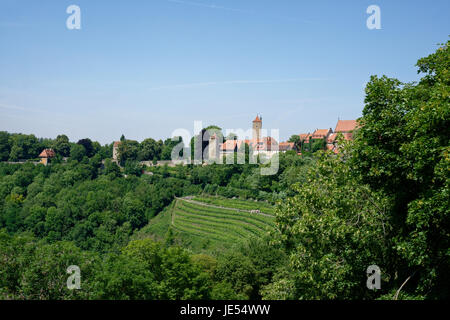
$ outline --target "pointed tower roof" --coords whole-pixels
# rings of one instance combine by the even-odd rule
[[[263,121],[259,118],[258,114],[255,119],[255,120],[252,121],[254,122],[261,122]]]

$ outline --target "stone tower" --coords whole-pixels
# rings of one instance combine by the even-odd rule
[[[256,116],[255,120],[253,120],[253,129],[252,134],[253,134],[252,138],[257,141],[261,140],[261,135],[262,121],[262,117]]]
[[[113,161],[117,162],[118,160],[118,150],[119,146],[121,143],[121,141],[115,141],[113,145]]]

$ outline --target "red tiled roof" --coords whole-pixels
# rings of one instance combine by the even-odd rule
[[[39,157],[42,158],[51,158],[55,157],[56,154],[55,153],[53,149],[45,149],[40,153]]]
[[[284,151],[293,150],[294,147],[294,143],[290,142],[283,142],[279,143],[279,151]]]
[[[115,141],[113,146],[116,147],[118,147],[121,143],[121,141]]]
[[[220,149],[223,150],[236,150],[237,147],[239,149],[241,146],[243,141],[241,140],[228,140],[221,144]]]
[[[326,137],[331,130],[332,129],[317,129],[317,131],[316,129],[312,135],[312,138],[322,138]]]
[[[308,140],[311,135],[310,133],[301,133],[303,134],[299,134],[300,140]]]
[[[350,132],[356,129],[357,125],[357,121],[355,120],[338,120],[335,130],[335,132]]]
[[[257,139],[235,140],[228,140],[225,142],[221,144],[220,148],[223,152],[225,150],[229,151],[234,150],[241,148],[243,144],[247,144],[254,150],[262,150],[269,151],[278,144],[276,140],[274,138],[270,137],[264,137],[264,138],[257,140]]]

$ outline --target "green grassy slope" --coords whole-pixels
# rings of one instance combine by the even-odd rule
[[[229,199],[214,197],[195,197],[191,199],[177,199],[159,215],[151,220],[149,224],[137,233],[136,237],[152,237],[158,239],[166,238],[169,228],[173,231],[176,242],[196,252],[210,252],[231,247],[238,242],[253,237],[262,237],[274,228],[273,207],[265,203],[233,199]],[[251,213],[250,210],[260,210],[260,213]]]

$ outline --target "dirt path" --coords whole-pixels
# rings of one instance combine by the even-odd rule
[[[188,197],[180,198],[176,197],[177,200],[189,202],[194,204],[203,206],[208,207],[222,209],[231,210],[239,212],[245,212],[253,214],[260,215],[273,218],[274,216],[272,215],[260,212],[259,213],[251,212],[251,210],[248,210],[233,208],[226,207],[210,204],[194,200],[192,200],[192,197]]]

